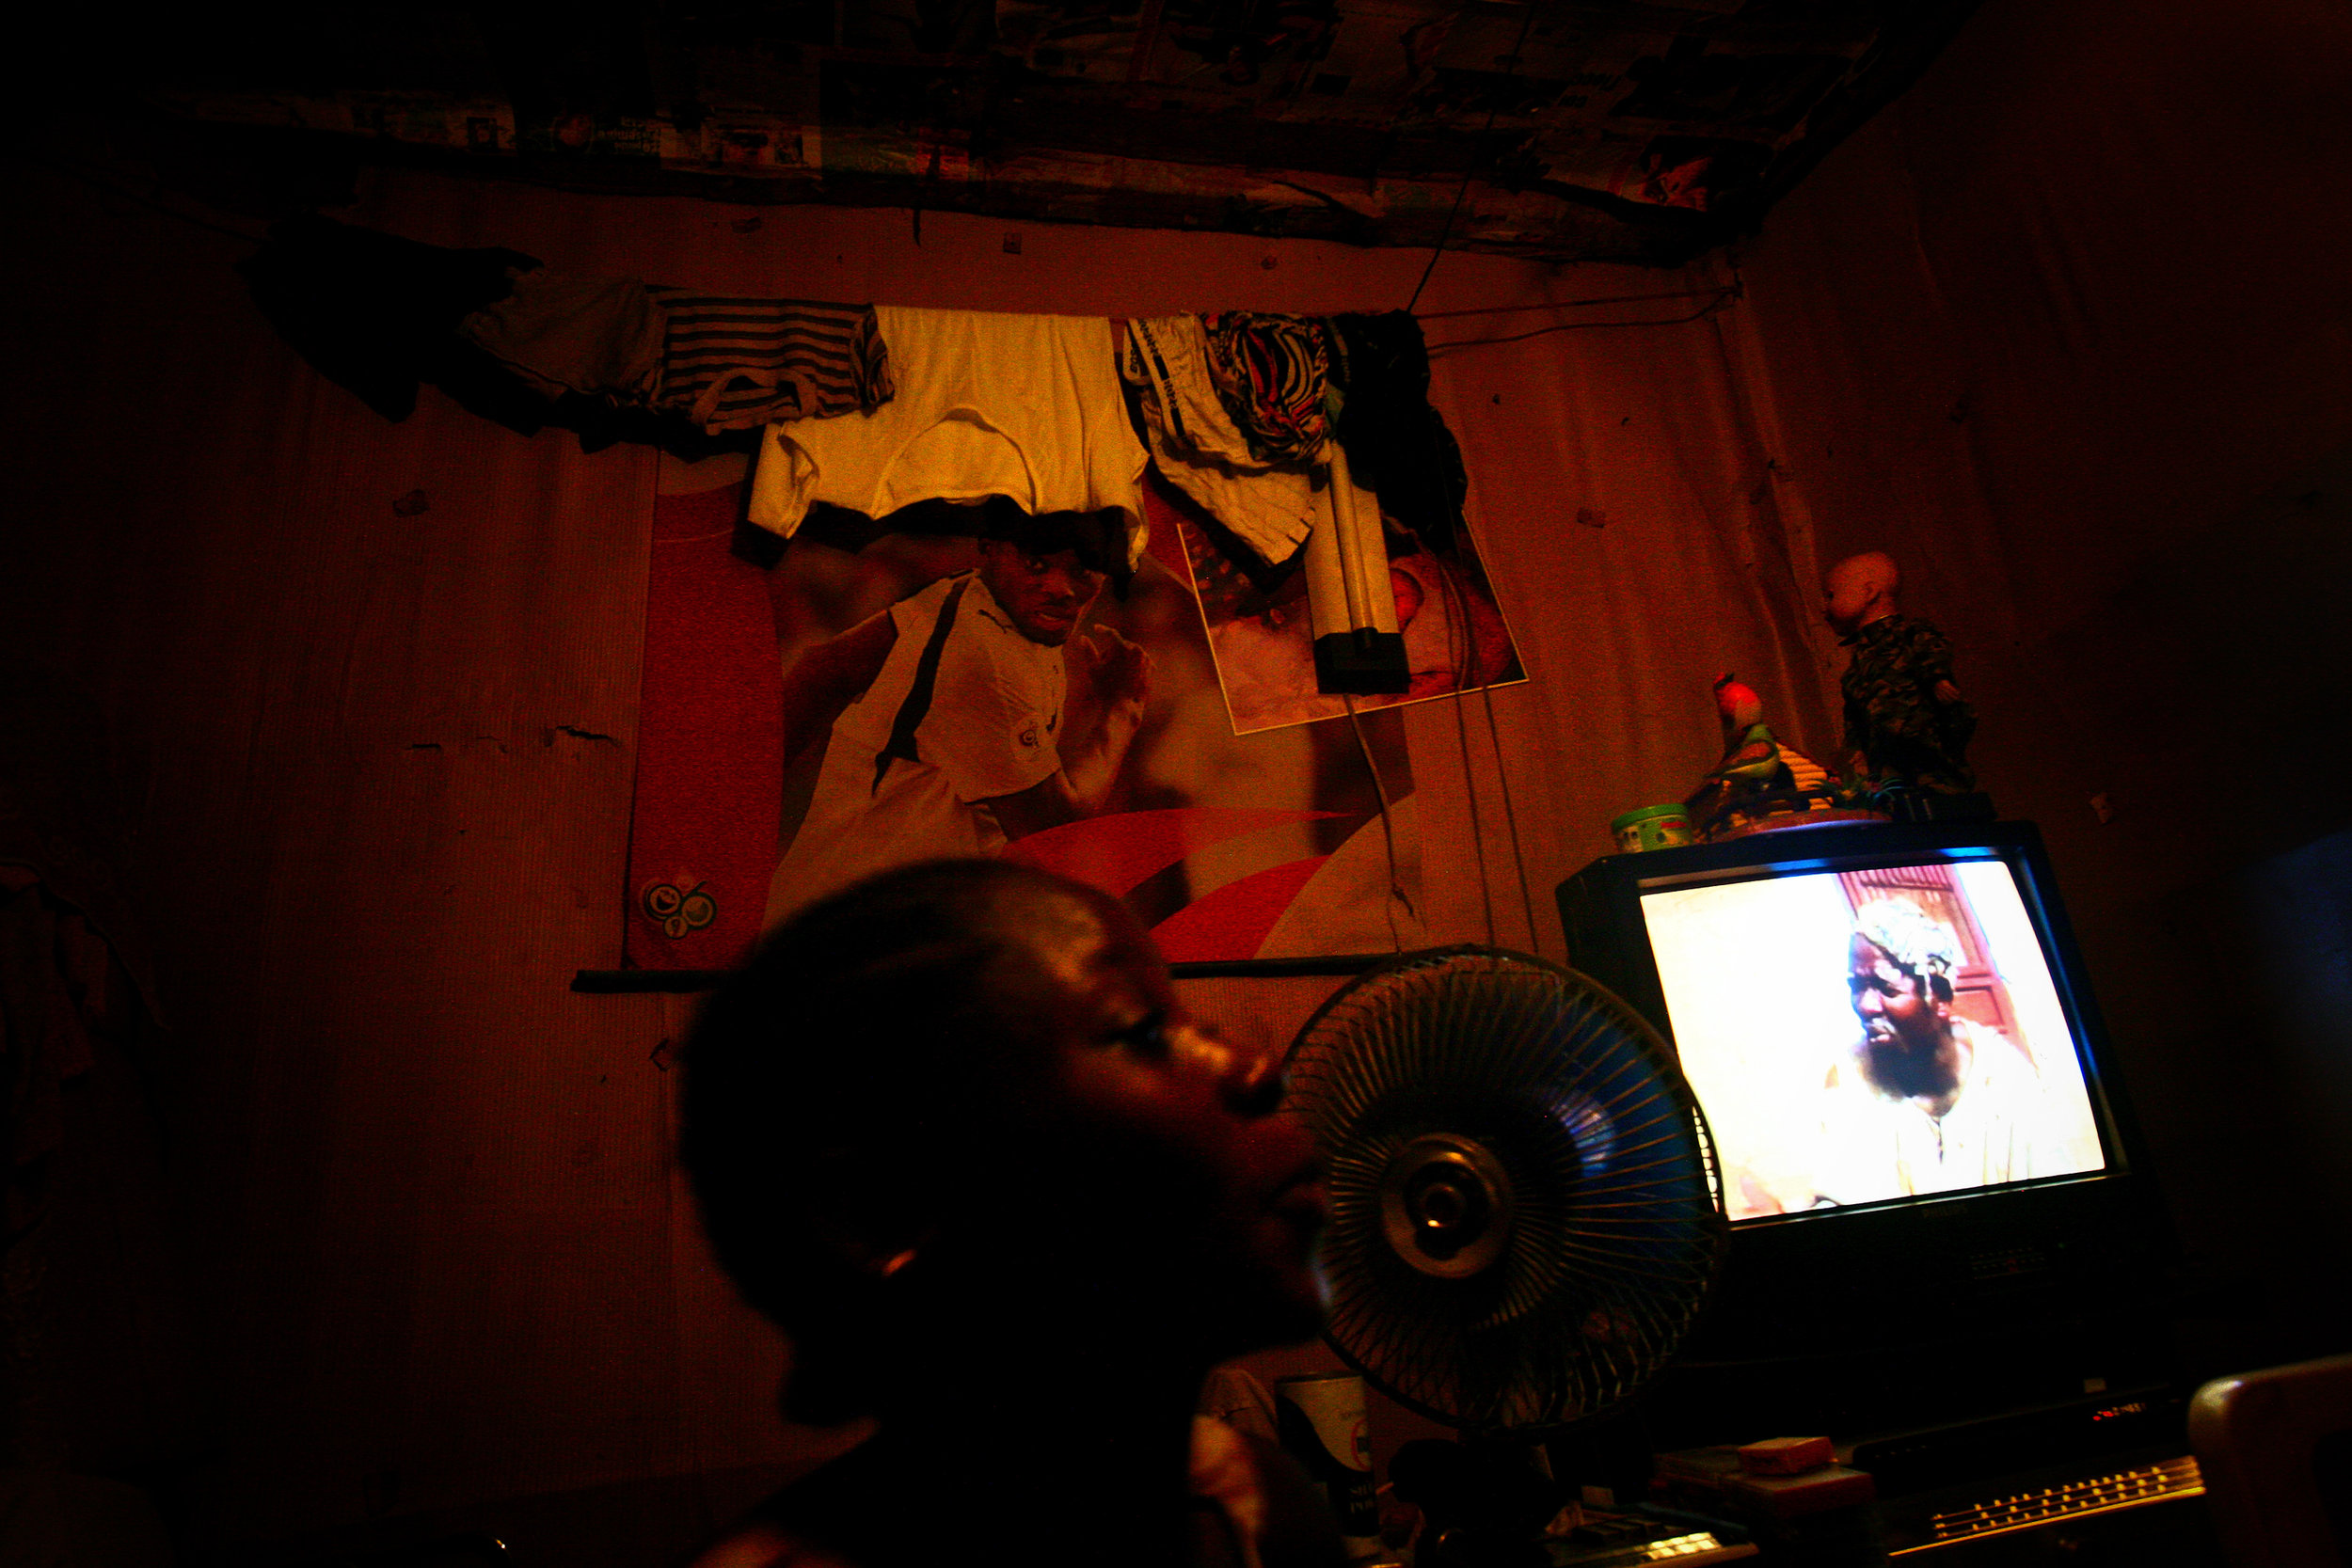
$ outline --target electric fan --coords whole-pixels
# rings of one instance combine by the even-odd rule
[[[1332,1299],[1326,1336],[1343,1359],[1400,1402],[1474,1437],[1532,1438],[1596,1417],[1626,1399],[1663,1366],[1693,1323],[1724,1242],[1715,1160],[1702,1114],[1656,1030],[1589,978],[1534,957],[1487,947],[1457,946],[1413,953],[1355,980],[1327,1002],[1303,1028],[1289,1055],[1290,1100],[1322,1148],[1334,1210],[1322,1255]]]

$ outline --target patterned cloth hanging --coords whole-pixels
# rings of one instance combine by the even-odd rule
[[[1221,400],[1260,462],[1321,461],[1330,437],[1336,410],[1330,380],[1332,351],[1327,326],[1316,318],[1234,310],[1202,316],[1210,372]]]

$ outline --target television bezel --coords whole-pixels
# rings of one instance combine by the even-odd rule
[[[2081,1311],[2089,1298],[2127,1296],[2144,1287],[2169,1246],[2115,1059],[2041,833],[2030,822],[1840,823],[1752,833],[1722,842],[1602,857],[1559,885],[1557,896],[1571,964],[1622,998],[1674,1044],[1672,1025],[1640,901],[1645,890],[1931,862],[1997,858],[2010,864],[2079,1053],[2107,1167],[2100,1171],[1742,1220],[1732,1225],[1724,1278],[1700,1333],[1720,1355],[1772,1354],[1836,1339],[1882,1345],[1953,1333],[1957,1326]],[[1870,1333],[1852,1333],[1855,1319],[1873,1319]]]
[[[1673,890],[1927,863],[1998,861],[2009,866],[2044,958],[2082,1069],[2105,1164],[2100,1169],[1996,1185],[1730,1221],[1738,1230],[1788,1224],[1834,1213],[1959,1199],[2127,1174],[2135,1164],[2113,1101],[2105,1038],[2037,831],[2027,823],[1908,825],[1865,823],[1779,830],[1715,844],[1611,858],[1613,874],[1622,875],[1622,896],[1629,901],[1641,963],[1632,990],[1611,986],[1652,1022],[1680,1054],[1642,907],[1645,895]]]

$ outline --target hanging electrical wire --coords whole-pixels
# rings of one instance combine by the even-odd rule
[[[1720,291],[1714,289],[1692,289],[1565,300],[1543,301],[1416,313],[1416,319],[1424,322],[1478,316],[1598,307],[1612,305],[1695,298],[1710,298]]]
[[[1466,169],[1426,266],[1405,308],[1407,312],[1411,312],[1435,268],[1460,212],[1477,168],[1474,157],[1472,166]],[[1520,29],[1508,57],[1508,65],[1503,76],[1506,82],[1516,74],[1536,9],[1534,0],[1528,0]],[[1501,104],[1499,97],[1492,102],[1480,134],[1479,145],[1483,145],[1492,127]]]
[[[1474,774],[1470,754],[1467,725],[1461,715],[1461,679],[1471,673],[1464,669],[1469,648],[1466,609],[1458,584],[1453,583],[1451,571],[1441,567],[1440,576],[1447,584],[1449,598],[1449,654],[1457,676],[1453,704],[1478,873],[1480,893],[1488,945],[1495,944],[1496,927]],[[1477,168],[1467,167],[1427,262],[1404,309],[1412,313],[1453,231]],[[1530,0],[1508,60],[1505,80],[1516,73],[1536,8]],[[1491,104],[1479,136],[1482,144],[1490,132],[1501,104],[1499,96]],[[1457,635],[1465,641],[1459,653],[1454,648]]]
[[[1743,293],[1740,285],[1736,282],[1717,290],[1705,305],[1690,313],[1663,318],[1624,321],[1560,323],[1524,332],[1491,338],[1449,341],[1427,344],[1427,352],[1433,359],[1440,355],[1470,348],[1517,342],[1558,332],[1613,327],[1665,326],[1692,323],[1714,315]]]
[[[1515,872],[1527,927],[1531,950],[1538,943],[1538,938],[1534,910],[1514,804],[1508,782],[1509,769],[1504,765],[1492,696],[1492,682],[1480,687],[1490,743],[1495,754],[1497,774],[1515,865]]]
[[[1470,819],[1472,844],[1477,866],[1483,913],[1488,946],[1497,944],[1497,930],[1474,768],[1461,708],[1465,682],[1484,673],[1474,667],[1475,642],[1470,632],[1468,600],[1451,567],[1441,562],[1438,573],[1446,594],[1448,659],[1456,682],[1450,695],[1455,721],[1457,747]],[[1465,559],[1458,519],[1452,537],[1456,557]]]
[[[1382,827],[1388,876],[1383,909],[1391,940],[1391,951],[1404,952],[1404,940],[1396,923],[1395,907],[1401,902],[1418,921],[1419,912],[1403,888],[1399,875],[1391,800],[1369,745],[1352,695],[1343,694],[1343,702],[1356,742],[1375,787]]]

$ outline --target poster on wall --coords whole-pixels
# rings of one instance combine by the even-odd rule
[[[737,558],[731,547],[742,487],[729,484],[665,493],[657,499],[628,886],[626,962],[640,969],[713,969],[739,963],[766,927],[861,874],[944,853],[993,853],[1075,877],[1123,899],[1175,962],[1389,951],[1421,942],[1413,785],[1398,715],[1376,705],[1352,722],[1309,723],[1304,712],[1243,728],[1222,680],[1183,531],[1155,515],[1147,550],[1129,581],[1089,571],[1074,583],[1057,538],[977,539],[969,509],[937,508],[886,530],[849,513],[812,517],[771,570]]]
[[[1491,688],[1520,683],[1528,677],[1467,526],[1451,547],[1441,550],[1393,528],[1387,534],[1387,574],[1404,642],[1409,682],[1404,691],[1346,697],[1319,689],[1313,654],[1314,632],[1303,572],[1252,572],[1241,563],[1255,561],[1198,507],[1173,489],[1148,482],[1144,491],[1152,535],[1177,541],[1195,592],[1232,728],[1244,735]]]

